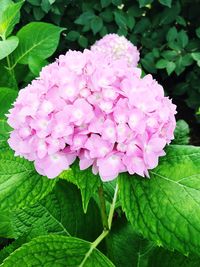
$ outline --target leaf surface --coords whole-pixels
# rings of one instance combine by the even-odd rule
[[[120,175],[119,182],[121,203],[128,219],[137,230],[145,237],[156,242],[158,245],[162,245],[170,249],[175,249],[183,253],[194,252],[192,253],[200,254],[200,204],[200,148],[191,146],[175,146],[168,147],[166,156],[160,160],[158,167],[150,172],[150,179],[146,179],[136,176],[132,176],[125,174]]]
[[[91,243],[83,240],[71,237],[60,236],[52,235],[44,236],[38,237],[34,239],[28,243],[24,244],[21,248],[19,248],[7,258],[5,260],[0,266],[5,267],[21,266],[26,267],[37,266],[41,266],[46,267],[55,266],[59,267],[64,266],[70,267],[75,266],[80,266],[85,256],[88,252],[91,247]],[[83,266],[87,266],[104,267],[102,266],[111,267],[115,267],[106,256],[104,256],[98,249],[94,249]]]
[[[5,148],[0,150],[0,178],[0,210],[12,210],[32,205],[36,203],[51,191],[55,185],[56,179],[51,180],[46,177],[40,176],[35,170],[33,163],[19,157],[15,157],[13,153],[9,148]]]
[[[88,211],[87,210],[87,207],[90,199],[95,193],[101,184],[101,181],[99,176],[93,174],[91,168],[89,168],[85,170],[80,170],[79,166],[77,162],[75,162],[70,169],[71,170],[64,171],[59,177],[68,181],[74,184],[80,189],[82,198],[84,212]]]
[[[42,22],[32,22],[21,28],[17,34],[17,36],[19,39],[19,44],[17,48],[12,55],[12,64],[11,68],[14,68],[17,63],[26,64],[28,64],[29,56],[37,54],[37,56],[43,59],[45,59],[52,55],[55,51],[59,42],[60,34],[63,30],[63,28],[58,27],[48,23]]]

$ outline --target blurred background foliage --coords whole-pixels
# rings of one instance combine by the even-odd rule
[[[141,57],[140,63],[145,73],[151,73],[164,87],[167,95],[173,98],[174,103],[178,105],[178,119],[183,119],[187,121],[192,129],[191,134],[191,142],[198,145],[200,142],[198,135],[200,129],[199,122],[198,108],[200,107],[200,88],[199,84],[200,70],[200,18],[199,14],[200,6],[200,0],[108,0],[35,0],[26,0],[22,6],[20,23],[16,27],[16,31],[31,21],[38,21],[49,22],[65,28],[66,30],[62,32],[60,42],[55,54],[48,60],[52,60],[61,53],[65,53],[69,49],[83,49],[89,46],[106,34],[114,32],[127,37],[131,42],[137,46],[140,51]],[[23,79],[19,79],[19,83],[21,87],[23,86],[34,78],[33,72],[26,75],[22,75]],[[20,66],[15,70],[21,74]]]

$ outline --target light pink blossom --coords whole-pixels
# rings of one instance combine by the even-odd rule
[[[106,36],[95,44],[90,50],[79,51],[70,51],[60,57],[53,63],[43,68],[38,79],[34,80],[30,85],[20,91],[18,97],[8,115],[8,122],[13,129],[8,142],[11,148],[15,151],[15,155],[23,156],[27,159],[34,162],[36,170],[41,174],[53,178],[57,176],[63,171],[69,168],[76,158],[80,158],[79,164],[81,171],[91,166],[94,174],[98,173],[103,181],[108,181],[114,179],[122,172],[135,173],[142,176],[148,176],[148,170],[157,166],[159,157],[164,155],[164,148],[173,138],[173,134],[176,123],[175,118],[176,108],[169,98],[165,97],[163,87],[156,82],[150,74],[141,78],[141,70],[136,68],[139,58],[139,54],[136,48],[127,40],[123,37],[112,34]]]

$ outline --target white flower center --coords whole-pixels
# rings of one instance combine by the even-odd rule
[[[83,116],[83,111],[79,109],[76,109],[73,114],[73,116],[77,119],[81,119]]]

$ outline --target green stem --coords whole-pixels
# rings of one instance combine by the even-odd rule
[[[101,216],[104,230],[108,230],[109,229],[108,224],[108,220],[106,212],[106,205],[104,195],[103,188],[102,184],[99,188],[98,192],[100,204]]]
[[[17,89],[18,89],[18,87],[15,75],[14,70],[15,69],[11,69],[10,59],[8,55],[6,58],[7,62],[8,68],[7,68],[10,73],[10,74],[12,78],[14,87]]]
[[[6,57],[7,65],[8,66],[7,69],[9,71],[10,75],[12,78],[13,84],[16,89],[18,89],[18,85],[16,79],[14,71],[15,70],[11,68],[11,65],[9,56]],[[6,38],[3,34],[1,37],[4,42],[6,39]]]
[[[101,209],[103,225],[104,225],[104,229],[100,236],[92,243],[89,250],[86,254],[83,260],[79,266],[79,267],[83,267],[85,263],[91,254],[92,252],[100,243],[109,233],[111,229],[113,217],[115,206],[117,200],[118,188],[118,183],[116,186],[114,195],[112,203],[110,207],[109,215],[108,216],[108,220],[107,218],[105,206],[105,200],[103,192],[103,187],[100,187],[98,194],[99,192],[99,194]],[[103,211],[102,213],[102,209],[103,207]]]
[[[111,229],[113,217],[114,212],[115,208],[116,200],[117,202],[118,188],[118,184],[117,182],[116,186],[113,199],[110,209],[109,215],[108,218],[108,224],[109,230]]]
[[[79,267],[83,267],[88,258],[91,254],[93,250],[97,247],[104,238],[108,235],[109,231],[110,230],[104,230],[98,238],[92,243],[90,248],[86,255],[85,256],[83,260],[79,266]]]

